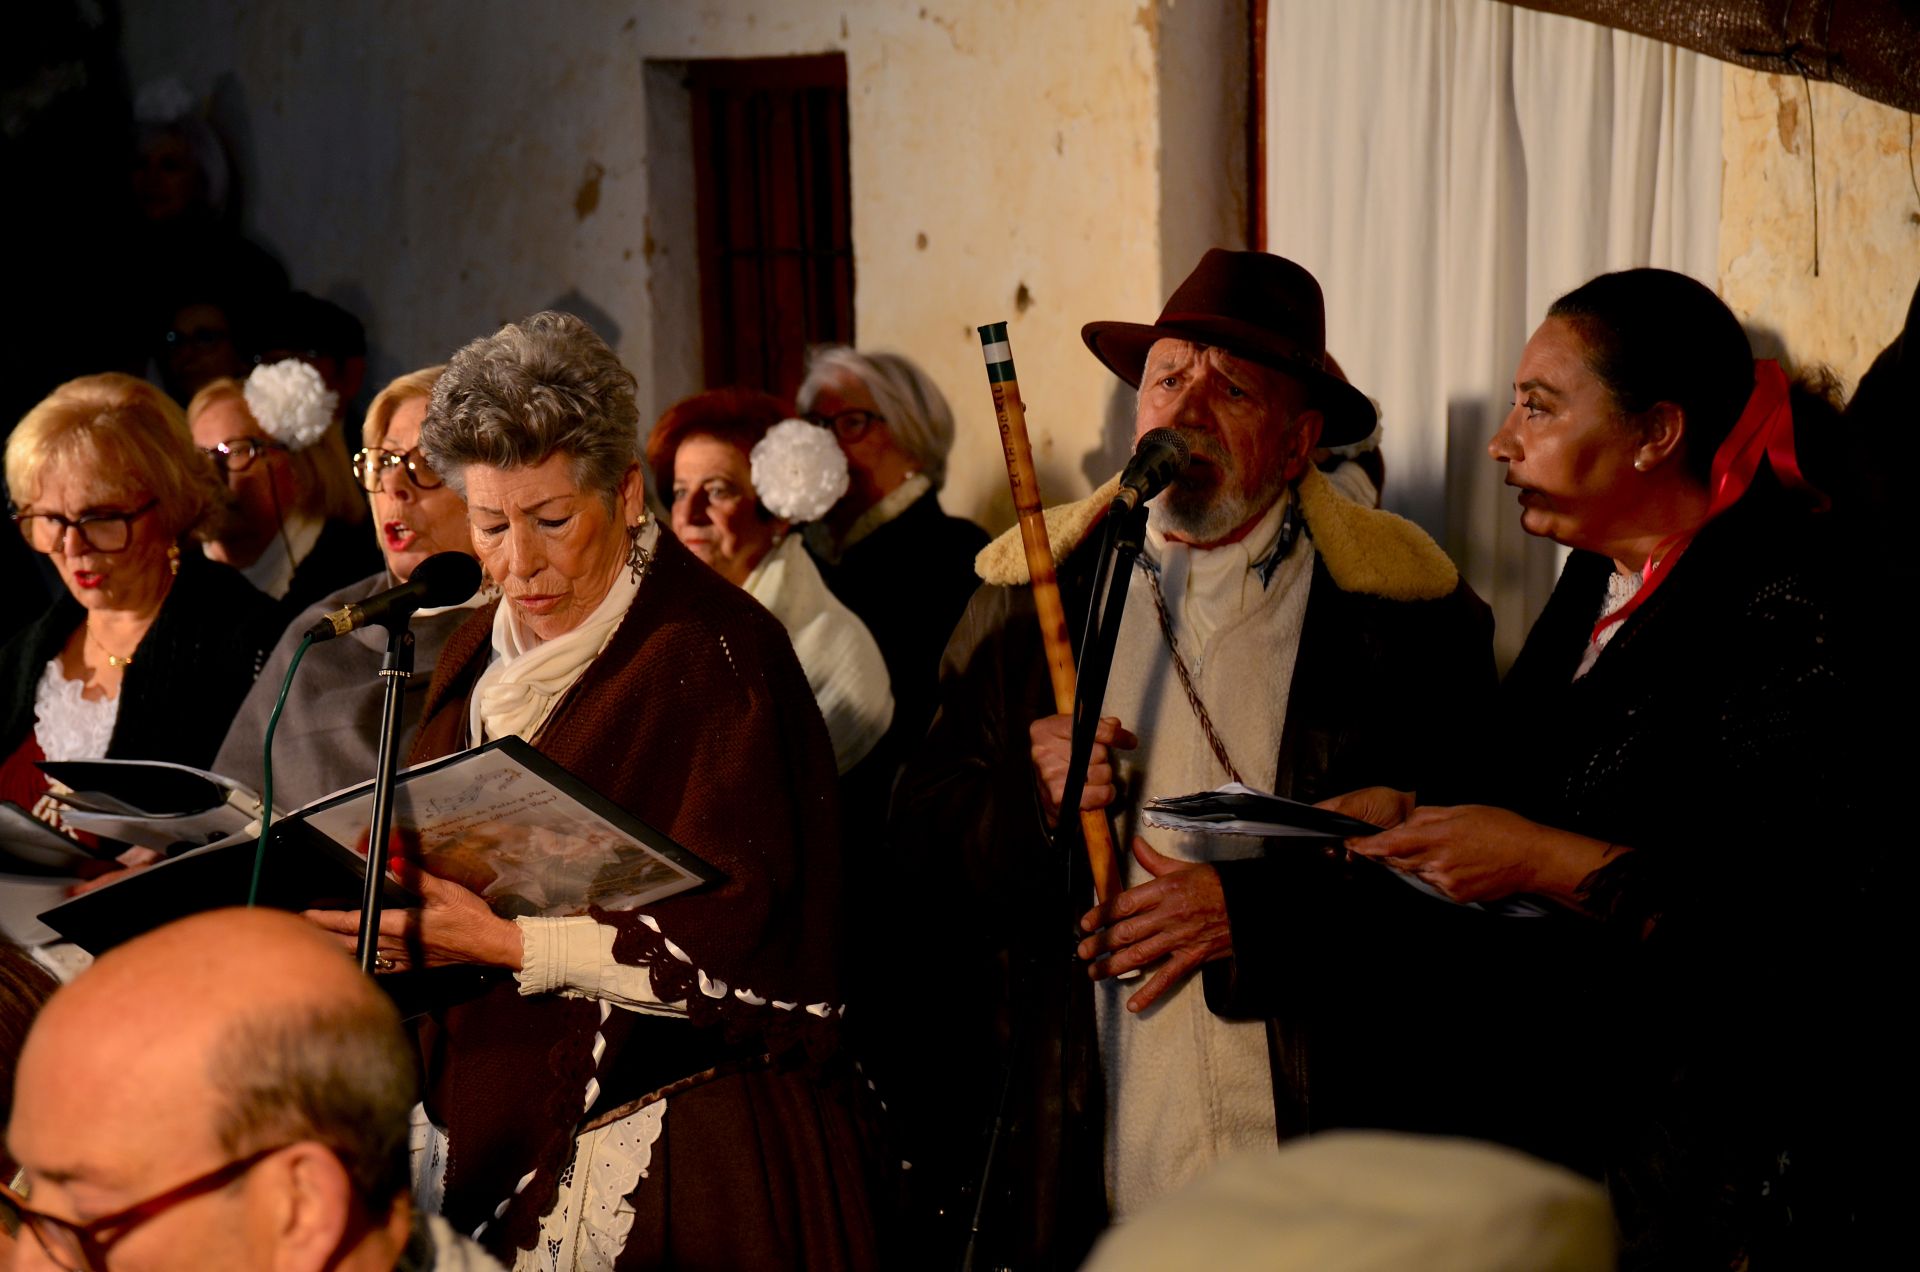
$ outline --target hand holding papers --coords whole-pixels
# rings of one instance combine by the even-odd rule
[[[1147,825],[1184,832],[1294,839],[1325,843],[1380,834],[1381,827],[1336,812],[1260,791],[1239,783],[1230,783],[1214,790],[1150,801],[1142,812]],[[1533,917],[1547,914],[1546,906],[1528,898],[1516,897],[1489,903],[1467,902],[1468,907],[1514,917]],[[1393,876],[1419,891],[1452,904],[1443,892],[1415,874],[1393,869]]]
[[[60,819],[68,828],[164,852],[208,843],[243,831],[257,820],[263,807],[259,797],[232,780],[188,766],[156,761],[82,760],[40,763],[39,767],[55,785],[51,796],[66,806]]]
[[[628,815],[514,736],[400,773],[395,802],[394,828],[418,838],[420,864],[428,873],[457,882],[483,897],[501,917],[584,915],[590,907],[626,911],[718,879],[718,873],[673,841]],[[333,844],[363,855],[372,795],[370,783],[327,798],[290,816]]]
[[[61,902],[87,869],[97,867],[102,859],[84,844],[65,835],[11,803],[0,803],[0,935],[20,945],[36,945],[57,939],[57,934],[38,920],[39,913]]]
[[[519,739],[511,737],[401,772],[395,791],[394,828],[420,845],[420,864],[428,871],[478,893],[500,917],[579,915],[592,908],[634,909],[719,879],[718,871],[583,784]],[[48,925],[95,953],[178,916],[217,906],[244,904],[255,847],[244,827],[233,836],[199,847],[64,904],[42,916]],[[261,902],[287,909],[355,909],[366,866],[364,841],[370,820],[372,782],[324,798],[275,821],[263,875]],[[419,899],[389,880],[388,907],[413,906]],[[99,795],[131,806],[130,791],[117,786]],[[201,795],[218,797],[225,779],[200,774],[213,782]]]
[[[1160,828],[1201,833],[1306,839],[1318,841],[1342,840],[1379,833],[1379,827],[1332,811],[1257,790],[1236,781],[1213,790],[1149,801],[1144,811],[1146,823]]]

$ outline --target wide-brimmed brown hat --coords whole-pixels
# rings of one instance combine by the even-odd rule
[[[1309,405],[1321,411],[1324,422],[1320,445],[1337,446],[1359,441],[1371,434],[1377,421],[1374,408],[1364,394],[1326,370],[1324,305],[1320,285],[1304,267],[1274,254],[1210,249],[1169,300],[1154,325],[1108,321],[1088,323],[1082,329],[1083,340],[1098,359],[1133,388],[1139,386],[1147,353],[1156,340],[1174,338],[1214,347],[1293,376],[1308,389]]]

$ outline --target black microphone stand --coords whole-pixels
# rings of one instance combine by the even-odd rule
[[[1078,658],[1070,763],[1052,844],[1065,873],[1061,894],[1069,910],[1076,914],[1081,903],[1077,897],[1080,827],[1078,808],[1109,677],[1134,562],[1143,548],[1147,513],[1144,506],[1129,507],[1126,500],[1116,498],[1107,515]],[[982,1167],[976,1179],[971,1218],[960,1263],[961,1272],[974,1272],[994,1171],[1011,1115],[1009,1104],[1018,1056],[1024,1047],[1028,1013],[1015,1011],[994,1121],[990,1130]],[[1029,987],[1043,983],[1044,975],[1029,979]],[[1101,602],[1101,591],[1108,593],[1104,606]],[[1065,1065],[1058,1076],[1065,1082]]]
[[[389,641],[379,674],[384,681],[372,813],[357,951],[360,969],[371,976],[377,951],[386,857],[386,845],[392,822],[394,790],[398,764],[398,742],[402,699],[413,669],[415,639],[410,627],[411,613],[405,613],[388,627]]]

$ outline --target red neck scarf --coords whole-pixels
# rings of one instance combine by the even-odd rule
[[[1642,586],[1621,608],[1595,622],[1591,639],[1597,642],[1606,627],[1622,622],[1642,604],[1667,577],[1700,528],[1731,507],[1748,491],[1764,458],[1784,487],[1807,493],[1818,510],[1825,511],[1830,505],[1828,498],[1805,478],[1797,458],[1787,376],[1775,359],[1755,361],[1755,386],[1745,410],[1716,452],[1709,475],[1710,504],[1701,525],[1658,542],[1644,567]]]

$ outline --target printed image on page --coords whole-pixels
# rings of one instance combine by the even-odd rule
[[[502,754],[470,754],[457,768],[408,778],[396,789],[394,825],[417,833],[425,870],[459,883],[487,899],[495,912],[504,917],[553,917],[585,914],[590,906],[626,911],[684,889],[699,878],[626,834]],[[309,814],[309,825],[339,843],[356,848],[368,828],[371,811],[371,793]]]

